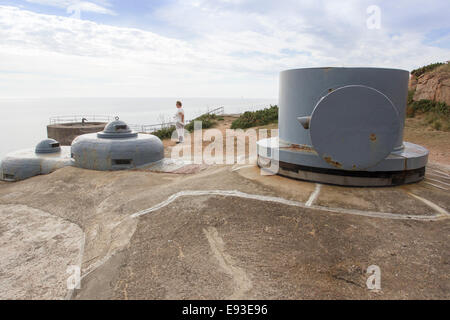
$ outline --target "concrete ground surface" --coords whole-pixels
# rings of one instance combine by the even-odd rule
[[[0,276],[1,298],[18,299],[450,299],[450,243],[449,197],[450,171],[447,167],[430,164],[425,181],[407,186],[384,188],[352,188],[331,186],[293,180],[278,176],[261,176],[258,167],[246,165],[211,166],[181,174],[138,171],[100,172],[68,167],[45,176],[39,176],[16,183],[0,183]],[[381,270],[381,291],[371,291],[366,287],[367,267],[377,265]],[[66,290],[67,267],[81,264],[81,289]]]

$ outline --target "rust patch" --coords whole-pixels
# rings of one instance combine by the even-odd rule
[[[342,164],[338,163],[340,162],[334,161],[333,161],[331,157],[327,156],[329,157],[324,157],[324,160],[329,164],[337,168],[342,168]]]
[[[370,136],[370,140],[374,142],[375,140],[376,142],[377,138],[375,134],[373,132]]]
[[[280,148],[282,150],[295,151],[299,152],[298,151],[306,152],[315,153],[315,151],[311,146],[305,145],[292,144],[288,147],[284,147]]]

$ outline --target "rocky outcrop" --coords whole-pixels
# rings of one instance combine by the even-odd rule
[[[417,77],[413,75],[411,75],[409,83],[409,90],[415,90],[417,85]]]
[[[413,98],[414,101],[422,100],[423,99],[444,102],[448,105],[450,105],[450,72],[449,67],[427,73],[426,73],[418,77],[412,76],[410,82],[410,90],[415,90]]]

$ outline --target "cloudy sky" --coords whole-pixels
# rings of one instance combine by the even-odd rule
[[[347,1],[293,0],[268,1],[264,0],[64,0],[0,0],[0,97],[222,97],[273,98],[277,96],[279,71],[290,68],[328,66],[369,66],[403,68],[409,70],[429,63],[450,60],[450,0],[417,1],[413,0],[380,1],[351,0]],[[375,28],[377,13],[368,7],[375,4],[380,10],[380,28]]]

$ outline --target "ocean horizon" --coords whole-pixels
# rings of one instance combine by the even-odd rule
[[[103,115],[113,117],[117,116],[131,125],[147,125],[170,121],[175,113],[175,104],[177,100],[182,100],[187,120],[190,120],[215,108],[224,107],[226,113],[240,113],[247,111],[261,109],[277,103],[277,99],[257,98],[246,99],[242,98],[120,98],[98,98],[0,98],[0,104],[3,116],[1,121],[3,133],[0,137],[0,160],[10,152],[22,149],[33,148],[40,141],[47,138],[47,126],[51,117],[60,116],[87,115]]]

